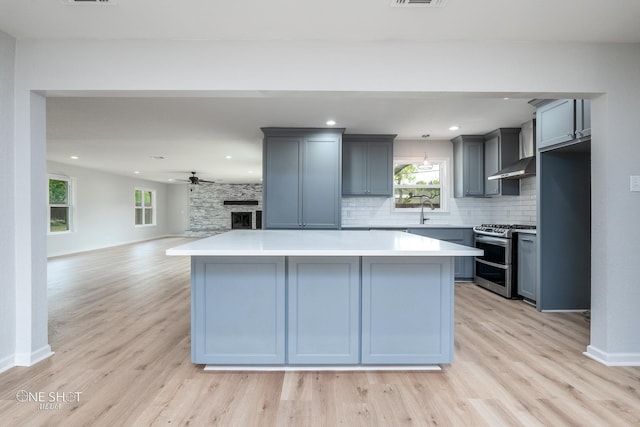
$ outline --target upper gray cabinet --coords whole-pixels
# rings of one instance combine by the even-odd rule
[[[390,134],[382,135],[344,134],[343,139],[342,176],[342,196],[378,196],[393,197],[393,141],[396,135]]]
[[[263,179],[264,219],[265,228],[270,229],[339,229],[341,214],[340,196],[341,190],[341,146],[343,129],[303,128],[262,128],[264,135],[264,175]]]
[[[520,128],[500,128],[486,135],[484,145],[484,190],[486,196],[507,195],[520,195],[519,180],[505,180],[501,179],[489,180],[487,178],[505,167],[519,161],[519,140]]]
[[[484,187],[485,176],[484,175],[484,146],[485,140],[484,136],[476,135],[462,135],[450,140],[453,144],[453,149],[454,197],[483,197],[485,192]]]
[[[537,107],[536,116],[537,149],[541,149],[591,136],[590,104],[590,100],[572,99],[561,99],[552,101],[544,100],[537,100],[531,103]]]

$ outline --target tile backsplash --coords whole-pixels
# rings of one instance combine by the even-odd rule
[[[536,224],[536,180],[534,176],[520,180],[520,196],[503,196],[487,198],[450,198],[449,212],[443,213],[432,213],[429,209],[425,209],[425,217],[429,218],[427,224],[446,224],[471,226],[483,223]],[[342,197],[342,226],[390,226],[397,225],[404,226],[419,223],[419,212],[392,212],[392,198],[376,197]]]

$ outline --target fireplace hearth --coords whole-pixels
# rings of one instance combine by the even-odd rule
[[[253,229],[253,216],[252,212],[231,212],[231,229]]]

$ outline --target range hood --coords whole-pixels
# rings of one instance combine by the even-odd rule
[[[503,179],[520,179],[536,175],[535,139],[535,120],[530,120],[522,125],[520,135],[520,141],[519,154],[520,160],[505,167],[487,178],[488,180]]]

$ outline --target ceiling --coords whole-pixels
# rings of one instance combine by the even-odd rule
[[[399,140],[418,140],[424,134],[431,134],[424,140],[449,139],[458,134],[482,134],[498,127],[518,126],[530,118],[533,110],[526,102],[536,94],[455,95],[451,94],[286,93],[257,92],[200,95],[192,98],[123,94],[64,93],[50,94],[47,105],[48,159],[55,161],[163,182],[185,180],[193,170],[200,178],[225,182],[259,182],[261,174],[261,126],[323,127],[330,117],[351,133],[396,133]],[[0,30],[20,39],[33,38],[228,40],[326,40],[330,41],[431,40],[455,40],[605,42],[640,43],[640,0],[483,0],[447,0],[444,7],[391,7],[391,0],[328,0],[309,2],[294,0],[246,0],[242,2],[222,2],[202,0],[110,0],[101,4],[70,4],[70,0],[0,0]],[[459,131],[448,131],[453,123],[462,127]],[[161,161],[150,156],[163,156]]]
[[[187,98],[72,97],[52,97],[47,100],[47,159],[54,161],[162,182],[184,182],[191,171],[197,172],[199,178],[218,182],[237,183],[260,182],[262,171],[262,127],[325,127],[328,119],[336,120],[336,127],[345,127],[347,133],[381,133],[398,134],[397,140],[424,140],[426,144],[434,140],[450,139],[460,134],[484,134],[498,127],[517,127],[531,118],[534,110],[527,102],[530,98],[490,98],[471,95],[405,94],[370,95],[357,93],[347,94],[264,93],[259,98],[252,95]],[[459,130],[448,130],[451,125],[461,126]]]
[[[68,0],[0,0],[0,29],[18,38],[182,39],[233,40],[446,40],[456,39],[493,40],[610,42],[640,42],[640,1],[631,0],[447,0],[444,7],[391,7],[392,0],[323,0],[319,1],[277,0],[214,1],[208,0],[111,0],[97,4],[84,1],[78,4]]]

